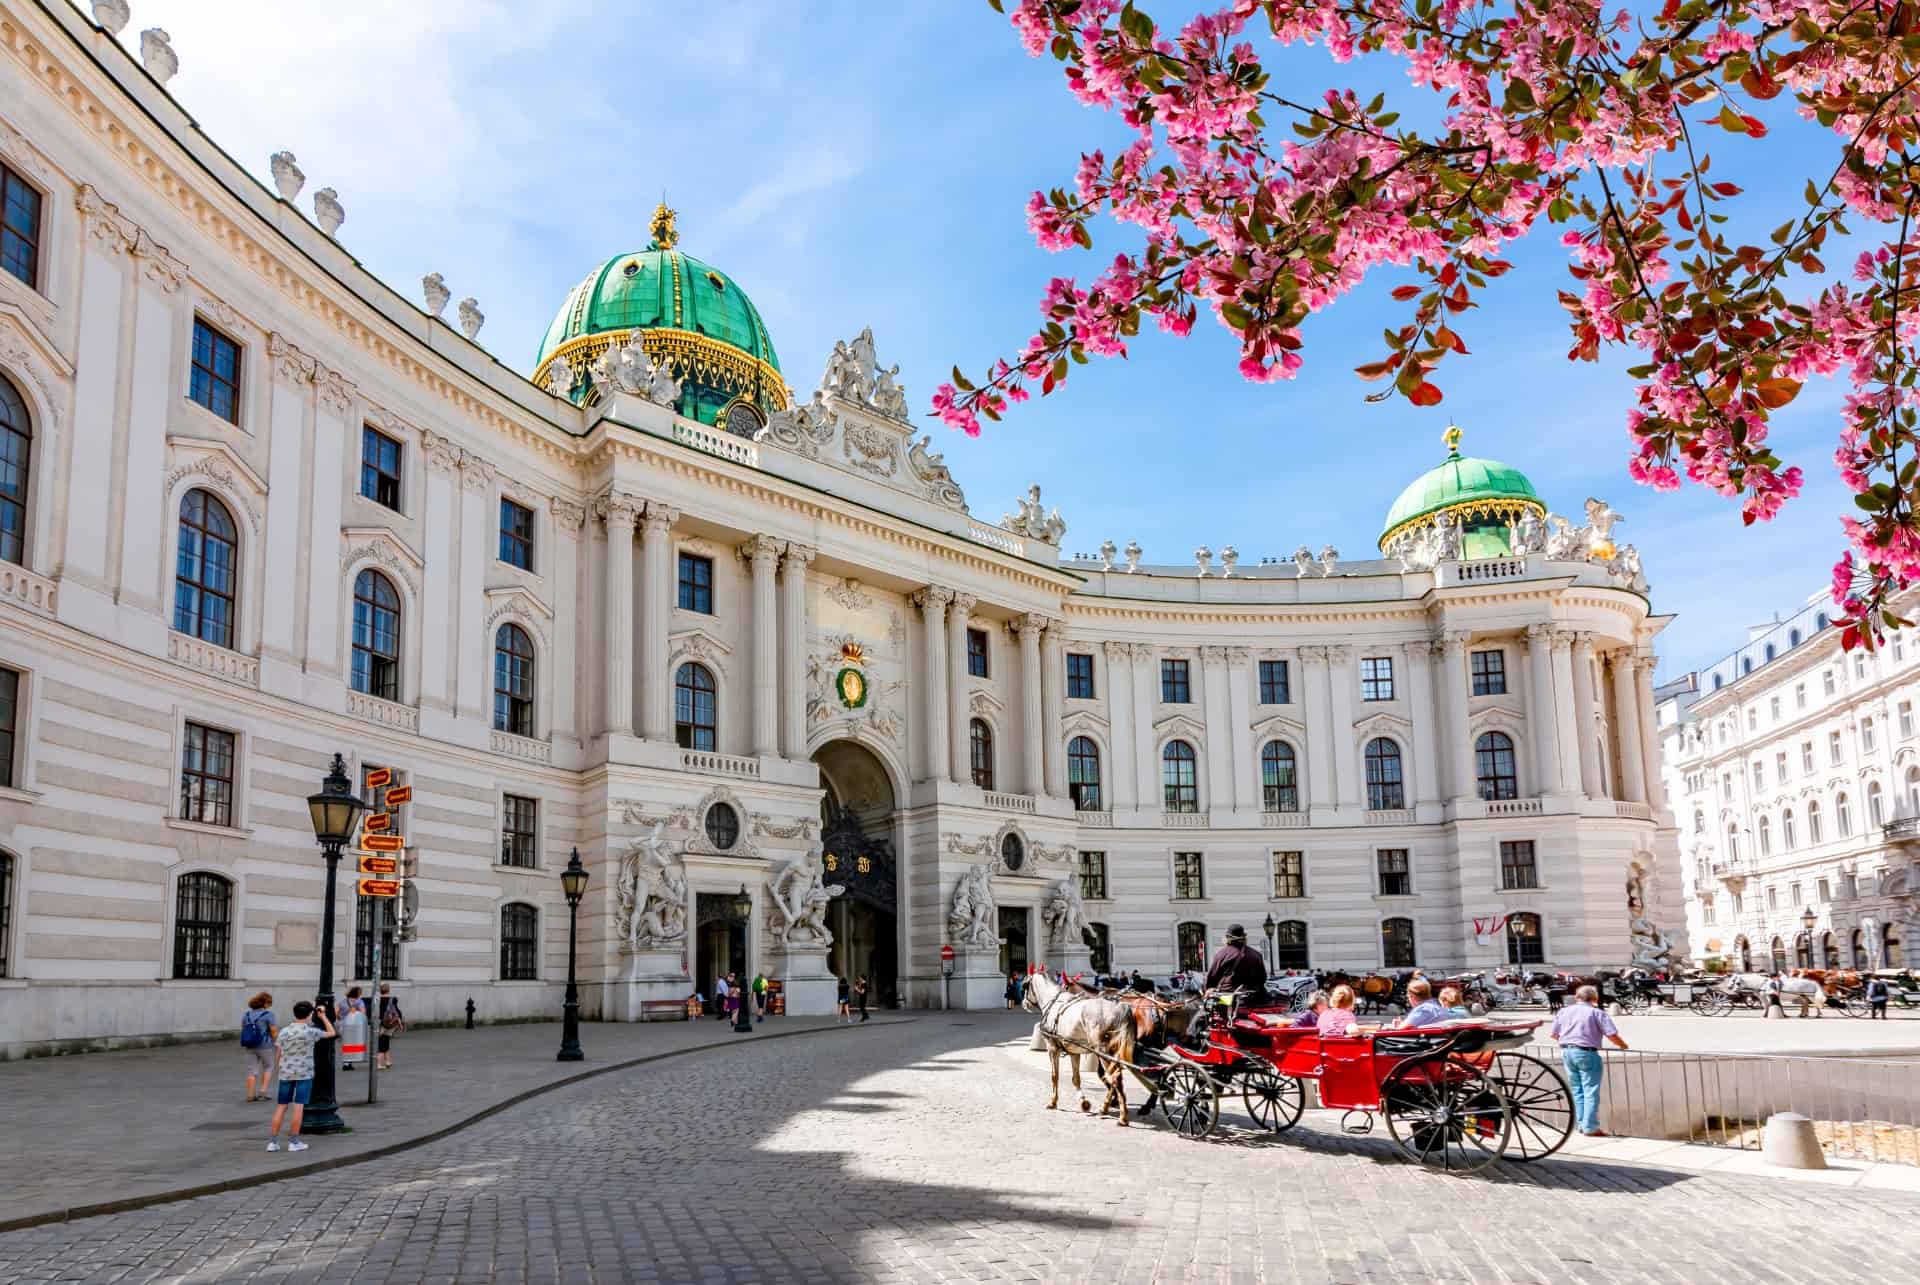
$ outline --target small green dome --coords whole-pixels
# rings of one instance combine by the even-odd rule
[[[1460,523],[1465,536],[1463,552],[1469,557],[1500,556],[1510,551],[1506,526],[1529,510],[1544,518],[1546,509],[1527,477],[1515,468],[1496,461],[1462,456],[1459,452],[1460,430],[1450,426],[1445,439],[1450,451],[1448,458],[1406,487],[1389,510],[1378,544],[1384,553],[1402,537],[1429,525],[1440,512],[1451,512]]]
[[[653,239],[646,249],[605,260],[571,290],[540,344],[532,379],[544,386],[553,357],[565,356],[575,376],[569,392],[578,401],[593,395],[585,372],[600,355],[643,331],[643,346],[652,360],[666,360],[683,387],[680,414],[719,427],[735,403],[751,403],[764,416],[787,405],[787,391],[772,342],[757,308],[743,289],[722,271],[678,250],[673,212],[663,205],[653,218]],[[731,426],[742,432],[749,426],[737,419]]]

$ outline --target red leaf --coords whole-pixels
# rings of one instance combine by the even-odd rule
[[[1421,287],[1414,285],[1403,285],[1393,289],[1391,293],[1392,298],[1397,301],[1405,301],[1415,298],[1420,292]]]
[[[1796,397],[1802,386],[1800,382],[1782,377],[1777,377],[1763,381],[1757,385],[1756,391],[1762,403],[1771,410],[1785,406]]]
[[[1394,363],[1390,361],[1381,361],[1360,366],[1355,368],[1355,373],[1365,380],[1371,382],[1384,378],[1391,373],[1394,367]]]
[[[1414,405],[1423,407],[1435,405],[1442,401],[1443,393],[1435,384],[1424,382],[1413,389],[1408,395],[1410,400]]]
[[[1755,117],[1742,115],[1741,119],[1746,127],[1746,131],[1750,137],[1757,139],[1765,137],[1768,131],[1764,123]]]

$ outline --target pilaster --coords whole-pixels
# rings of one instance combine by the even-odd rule
[[[951,590],[930,584],[912,596],[911,602],[921,611],[923,638],[920,711],[923,731],[922,781],[941,781],[951,779],[947,686],[947,608],[955,596]]]
[[[968,735],[969,727],[968,697],[970,681],[967,671],[967,631],[970,614],[977,602],[974,595],[956,592],[949,613],[948,669],[950,677],[948,688],[949,711],[948,728],[950,751],[949,767],[954,783],[965,785],[972,783]]]
[[[1404,649],[1408,674],[1409,705],[1413,726],[1414,755],[1420,766],[1415,783],[1416,807],[1427,808],[1438,807],[1443,797],[1436,731],[1440,717],[1431,671],[1436,646],[1430,640],[1421,639],[1407,644]]]
[[[782,697],[782,727],[785,756],[795,762],[805,762],[807,758],[806,696],[808,680],[805,655],[807,628],[806,570],[817,552],[806,545],[789,542],[782,557],[780,584],[782,597],[781,630],[783,680]]]
[[[640,624],[640,670],[642,735],[648,740],[665,744],[673,741],[672,679],[668,669],[668,640],[674,593],[673,557],[674,541],[672,529],[681,516],[680,510],[658,502],[648,502],[642,523],[642,618]]]
[[[1066,756],[1064,729],[1064,621],[1050,618],[1045,621],[1041,660],[1042,666],[1043,741],[1045,793],[1055,798],[1068,796]]]
[[[1573,681],[1575,712],[1575,733],[1578,740],[1581,791],[1589,799],[1601,799],[1603,775],[1595,724],[1596,697],[1594,669],[1593,633],[1584,631],[1575,634],[1573,661]]]
[[[753,680],[752,703],[753,754],[771,757],[779,754],[779,717],[777,680],[780,642],[777,617],[776,576],[782,546],[770,536],[757,534],[740,547],[740,554],[750,565],[753,611],[752,664]]]
[[[1336,750],[1333,733],[1332,701],[1329,683],[1328,650],[1325,646],[1304,646],[1298,652],[1303,671],[1303,690],[1308,702],[1308,761],[1306,765],[1310,808],[1324,813],[1333,806]]]
[[[1618,649],[1610,656],[1614,701],[1615,742],[1621,767],[1620,782],[1622,796],[1627,802],[1646,803],[1645,758],[1641,747],[1637,690],[1633,673],[1634,659],[1630,649]],[[1748,775],[1744,770],[1738,773],[1744,783]]]
[[[1364,807],[1362,767],[1357,748],[1353,745],[1354,705],[1357,685],[1353,648],[1342,645],[1327,647],[1329,699],[1332,725],[1333,764],[1337,772],[1334,784],[1339,808],[1357,810]]]
[[[1105,690],[1109,715],[1109,744],[1108,787],[1114,792],[1109,808],[1118,814],[1141,807],[1136,763],[1135,726],[1140,717],[1135,701],[1131,643],[1107,641],[1102,648],[1106,663]]]
[[[1043,757],[1042,720],[1042,704],[1040,684],[1039,640],[1045,624],[1044,618],[1029,614],[1015,622],[1014,629],[1018,637],[1021,660],[1020,683],[1023,733],[1022,776],[1026,794],[1042,798],[1046,792]]]
[[[1457,805],[1474,797],[1477,781],[1469,713],[1466,653],[1471,636],[1469,632],[1455,630],[1444,634],[1442,649],[1442,670],[1447,706],[1447,743],[1451,751],[1446,755],[1450,796]]]
[[[605,603],[605,658],[603,726],[609,737],[632,735],[634,723],[634,604],[633,547],[636,527],[643,504],[634,496],[614,492],[597,499],[594,512],[605,525],[607,541]]]
[[[1555,673],[1552,641],[1554,630],[1547,624],[1537,623],[1528,627],[1526,637],[1528,664],[1526,696],[1527,726],[1534,777],[1534,794],[1560,794],[1563,784],[1560,773],[1559,721],[1556,710]]]

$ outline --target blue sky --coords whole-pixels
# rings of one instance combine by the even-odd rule
[[[523,374],[565,292],[602,259],[640,247],[662,190],[679,212],[684,249],[727,270],[757,301],[794,387],[810,391],[833,341],[872,325],[883,361],[897,362],[916,409],[956,362],[970,372],[1023,343],[1050,275],[1090,277],[1121,242],[1111,230],[1092,256],[1038,251],[1023,223],[1028,192],[1069,181],[1080,150],[1118,138],[1112,122],[1075,104],[1051,60],[1028,60],[1011,29],[980,0],[864,3],[589,4],[347,0],[293,17],[294,6],[135,0],[129,46],[147,25],[167,28],[182,65],[170,89],[211,136],[265,181],[271,152],[293,150],[314,189],[335,186],[348,213],[340,241],[410,298],[423,272],[442,271],[456,299],[473,294],[488,318],[480,342]],[[1657,609],[1677,616],[1660,643],[1663,679],[1732,651],[1750,624],[1790,610],[1822,583],[1841,546],[1836,515],[1852,508],[1830,465],[1841,390],[1815,383],[1776,420],[1773,442],[1808,474],[1807,492],[1773,523],[1743,530],[1736,507],[1696,488],[1659,496],[1626,478],[1626,361],[1573,365],[1557,291],[1568,284],[1557,229],[1515,249],[1516,267],[1459,327],[1474,355],[1442,368],[1442,406],[1368,405],[1351,367],[1378,358],[1381,329],[1403,318],[1384,276],[1307,326],[1307,367],[1294,382],[1253,387],[1238,378],[1230,339],[1205,321],[1188,341],[1143,333],[1126,362],[1098,363],[974,441],[928,422],[976,513],[995,518],[1036,479],[1069,523],[1068,551],[1139,539],[1150,562],[1189,563],[1193,547],[1235,545],[1246,563],[1331,541],[1349,558],[1372,556],[1382,517],[1401,487],[1445,455],[1438,438],[1450,419],[1467,431],[1466,450],[1520,466],[1553,509],[1573,514],[1594,493],[1627,515],[1619,534],[1641,548]],[[1757,203],[1746,223],[1767,229],[1795,210],[1804,176],[1829,152],[1790,127],[1763,141],[1717,141],[1715,173],[1790,202]],[[1397,65],[1333,67],[1317,50],[1280,53],[1275,78],[1298,97],[1335,85],[1384,90],[1411,115],[1424,111]]]

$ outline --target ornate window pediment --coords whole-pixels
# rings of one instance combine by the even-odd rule
[[[1205,742],[1205,728],[1203,724],[1185,713],[1176,713],[1161,718],[1152,724],[1156,742],[1163,742],[1173,736],[1195,742]]]
[[[399,576],[417,599],[421,591],[424,562],[420,555],[387,528],[348,527],[342,529],[342,570],[346,570],[362,559],[368,559]]]
[[[1089,735],[1103,742],[1109,739],[1110,724],[1107,719],[1089,711],[1081,710],[1068,715],[1062,722],[1063,733],[1070,737],[1076,735]]]
[[[698,660],[722,667],[725,661],[731,654],[732,648],[707,632],[698,628],[681,631],[670,635],[668,642],[671,669],[688,660]]]
[[[72,379],[74,369],[57,347],[48,341],[42,325],[11,302],[0,300],[0,364],[12,370],[34,386],[42,405],[35,408],[37,417],[43,413],[54,425],[60,423],[60,407],[64,399],[56,395],[54,383]]]
[[[1386,712],[1379,712],[1355,723],[1352,730],[1357,740],[1378,736],[1396,737],[1403,741],[1410,736],[1412,729],[1411,720]]]
[[[1272,715],[1255,721],[1249,726],[1257,742],[1278,737],[1303,747],[1308,734],[1308,727],[1298,720],[1282,715]]]
[[[166,480],[166,491],[171,494],[176,483],[195,475],[214,484],[215,490],[236,501],[256,535],[263,531],[262,505],[268,493],[267,482],[222,441],[169,434],[167,438],[171,468]]]
[[[969,710],[972,714],[985,717],[992,717],[1003,715],[1005,711],[1005,704],[990,692],[983,689],[975,689],[969,697]]]
[[[510,619],[529,629],[536,637],[543,651],[548,647],[548,636],[542,622],[552,622],[553,612],[522,588],[486,590],[485,594],[489,607],[485,630],[489,643],[500,625]]]

